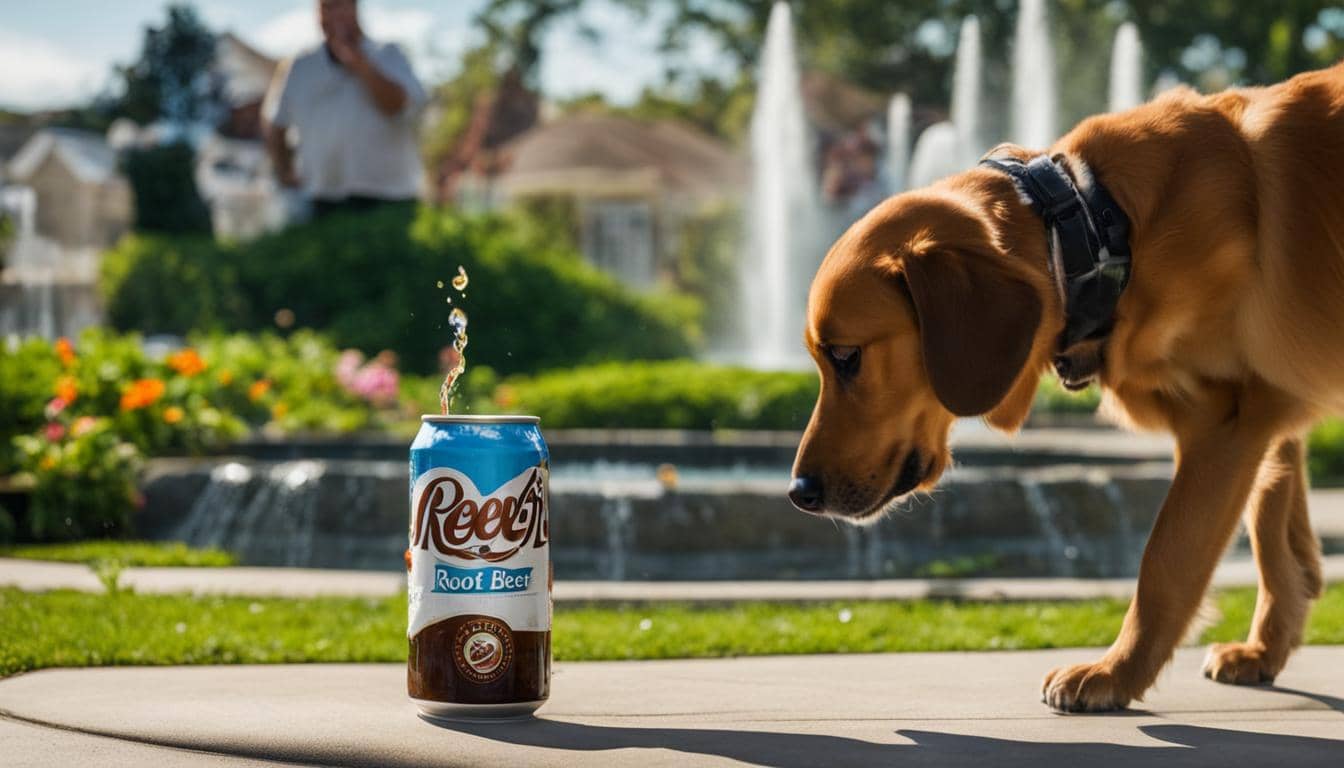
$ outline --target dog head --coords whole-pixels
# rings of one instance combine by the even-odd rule
[[[1025,420],[1052,336],[1042,319],[1053,291],[1045,265],[1040,225],[1003,177],[988,171],[972,171],[936,186],[890,198],[865,216],[837,241],[824,260],[810,289],[805,342],[821,376],[820,394],[795,460],[789,498],[802,510],[862,522],[877,518],[914,490],[930,490],[950,463],[948,434],[956,417],[983,415],[996,427],[1013,430]],[[1004,232],[1013,230],[1015,216],[1031,227],[1036,251],[1013,254],[1004,245]]]

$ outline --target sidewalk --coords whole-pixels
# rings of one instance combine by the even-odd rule
[[[125,764],[230,765],[253,759],[335,766],[574,766],[753,765],[789,768],[831,765],[936,766],[1230,766],[1340,766],[1344,742],[1344,649],[1308,646],[1297,653],[1275,688],[1240,688],[1212,683],[1199,676],[1201,649],[1182,649],[1146,701],[1125,714],[1057,716],[1039,703],[1039,679],[1052,666],[1096,659],[1098,648],[1025,652],[765,657],[723,660],[570,663],[557,665],[551,699],[534,721],[437,727],[418,720],[405,696],[404,665],[312,665],[54,670],[32,673],[0,682],[0,728],[8,765],[61,767],[100,754],[125,754]]]

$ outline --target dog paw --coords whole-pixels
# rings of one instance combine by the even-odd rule
[[[1204,676],[1221,683],[1241,685],[1259,685],[1273,683],[1281,665],[1271,662],[1263,646],[1249,643],[1219,643],[1211,646],[1205,658],[1203,669]]]
[[[1101,712],[1125,709],[1132,697],[1111,668],[1100,664],[1080,664],[1054,669],[1045,676],[1042,686],[1042,701],[1054,709],[1069,712]]]

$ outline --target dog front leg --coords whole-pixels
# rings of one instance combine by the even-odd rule
[[[1187,629],[1250,494],[1259,465],[1273,437],[1261,422],[1233,417],[1219,422],[1207,421],[1202,425],[1187,424],[1177,430],[1178,455],[1176,475],[1152,530],[1140,566],[1137,589],[1116,641],[1098,662],[1058,668],[1045,675],[1042,691],[1043,700],[1055,709],[1070,711],[1103,711],[1123,708],[1150,688]]]

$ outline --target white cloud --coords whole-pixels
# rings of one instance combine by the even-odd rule
[[[9,73],[0,78],[0,105],[27,110],[70,106],[87,100],[107,82],[108,72],[106,62],[81,56],[44,39],[22,36],[0,29],[0,72]]]

